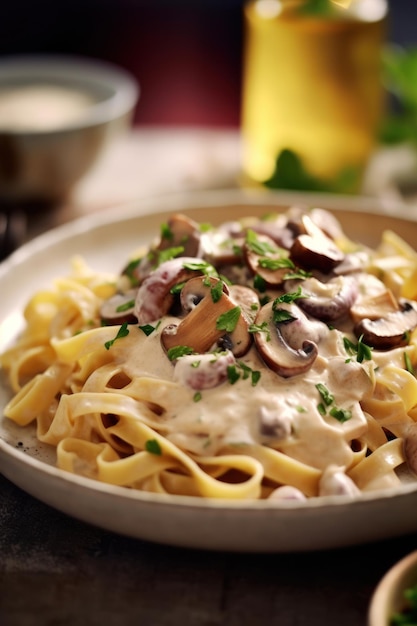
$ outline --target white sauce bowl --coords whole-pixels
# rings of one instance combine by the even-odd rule
[[[64,200],[76,183],[93,165],[106,142],[115,132],[129,127],[139,95],[139,87],[135,78],[120,67],[94,60],[53,55],[49,56],[26,56],[6,57],[0,60],[0,202],[37,201],[55,202]]]

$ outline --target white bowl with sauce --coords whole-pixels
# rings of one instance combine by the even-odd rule
[[[63,200],[70,192],[76,183],[94,164],[104,145],[114,132],[128,127],[139,96],[139,87],[134,77],[120,67],[96,60],[55,56],[21,56],[0,58],[0,202],[38,201],[50,203]]]
[[[404,594],[406,590],[416,588],[417,584],[417,551],[413,551],[391,567],[381,580],[375,590],[371,600],[368,618],[368,626],[390,626],[394,614],[400,613],[404,611],[407,605],[407,601]]]

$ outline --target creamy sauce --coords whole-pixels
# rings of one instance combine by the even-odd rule
[[[75,123],[82,119],[86,111],[94,101],[89,95],[79,90],[44,84],[38,85],[0,89],[0,128],[21,131],[51,130]]]
[[[175,380],[175,367],[168,359],[160,343],[160,332],[164,326],[178,320],[166,317],[158,329],[149,336],[134,328],[126,338],[114,345],[113,349],[118,352],[116,358],[130,379],[147,376],[158,380],[158,385],[153,386],[149,400],[163,408],[160,419],[166,437],[183,449],[195,454],[214,455],[222,448],[254,443],[268,445],[300,461],[322,470],[332,464],[347,468],[354,458],[350,442],[367,431],[367,422],[358,402],[372,390],[372,377],[367,365],[352,361],[346,362],[346,355],[342,347],[342,335],[336,330],[331,331],[323,324],[325,336],[319,345],[319,355],[313,366],[306,374],[286,379],[281,378],[263,364],[255,348],[251,349],[242,361],[253,370],[261,371],[260,381],[253,387],[250,379],[240,379],[234,385],[227,381],[211,389],[204,389],[197,402],[195,390],[180,383],[172,385]],[[321,399],[316,386],[320,382],[334,395],[334,402],[337,407],[351,411],[351,418],[343,423],[328,414],[324,416],[317,410]],[[281,439],[262,434],[261,419],[265,415],[276,416],[285,426],[289,424],[289,434]]]

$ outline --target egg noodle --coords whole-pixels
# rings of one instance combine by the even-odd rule
[[[148,248],[121,260],[121,271],[112,275],[93,270],[79,256],[73,259],[68,276],[57,278],[51,287],[33,294],[24,311],[25,330],[0,359],[14,395],[4,409],[4,417],[23,427],[35,422],[38,440],[55,447],[58,468],[107,483],[150,492],[228,499],[309,498],[332,494],[356,495],[399,485],[398,470],[407,466],[413,474],[417,416],[417,381],[413,371],[417,364],[417,253],[394,232],[385,231],[377,248],[371,250],[348,239],[334,216],[320,209],[301,210],[293,208],[286,212],[214,226],[198,224],[184,215],[173,215]]]

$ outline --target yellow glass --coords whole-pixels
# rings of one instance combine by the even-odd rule
[[[331,0],[332,13],[327,16],[311,15],[303,12],[306,2],[302,0],[252,0],[245,5],[245,44],[242,101],[242,116],[243,172],[245,180],[262,182],[269,178],[275,170],[277,156],[283,149],[289,149],[297,154],[306,169],[312,176],[327,180],[335,180],[347,169],[357,172],[357,186],[375,144],[377,130],[384,110],[384,95],[381,79],[381,49],[384,42],[388,8],[386,0]]]

